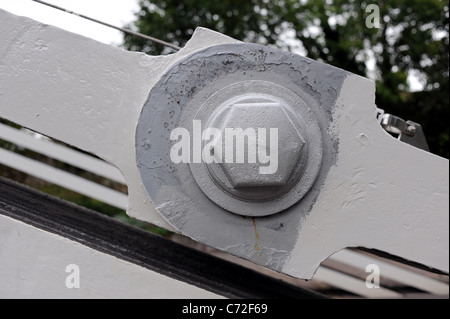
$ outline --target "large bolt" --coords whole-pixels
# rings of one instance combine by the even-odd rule
[[[202,151],[203,163],[190,163],[189,167],[197,184],[206,196],[219,206],[231,212],[247,216],[266,216],[283,211],[299,201],[309,192],[321,167],[322,145],[321,131],[314,114],[301,96],[303,92],[295,92],[283,86],[268,81],[256,80],[248,80],[227,85],[218,91],[214,91],[207,100],[199,99],[198,103],[204,103],[192,119],[206,123],[202,128],[202,144],[196,148],[197,152]],[[186,125],[190,125],[189,118],[185,118]]]
[[[221,148],[222,152],[222,162],[220,166],[234,189],[265,187],[282,187],[288,183],[289,178],[298,164],[304,150],[306,142],[299,131],[297,122],[289,116],[285,106],[279,102],[256,94],[241,99],[230,106],[227,114],[224,118],[220,129],[222,138],[214,143],[214,149]],[[230,158],[230,148],[232,153]]]

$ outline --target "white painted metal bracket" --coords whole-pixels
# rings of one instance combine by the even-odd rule
[[[375,84],[371,81],[347,72],[339,91],[329,93],[336,95],[331,124],[325,133],[339,141],[336,161],[330,166],[322,184],[316,187],[318,195],[310,209],[291,229],[291,238],[295,244],[291,249],[280,252],[272,251],[262,260],[258,255],[261,250],[254,242],[244,244],[258,249],[251,252],[245,249],[237,251],[222,243],[220,237],[212,242],[204,239],[201,233],[188,235],[198,240],[299,278],[311,278],[321,262],[334,253],[344,248],[361,246],[378,249],[447,272],[449,256],[449,165],[447,160],[395,140],[381,128],[375,117]],[[127,182],[129,193],[128,215],[182,233],[186,231],[161,216],[146,191],[136,164],[136,127],[150,91],[170,68],[194,53],[217,45],[239,43],[233,39],[206,29],[198,29],[184,48],[173,55],[153,57],[108,46],[28,19],[15,16],[0,10],[0,44],[0,116],[21,125],[97,155],[119,168]],[[258,234],[259,219],[245,219],[242,228],[266,249],[271,250],[271,238],[261,238],[262,228]],[[276,259],[277,253],[283,254],[281,260],[273,263],[266,259]],[[308,85],[316,85],[312,80]]]
[[[192,52],[210,45],[227,43],[235,41],[223,35],[203,29],[198,29],[192,40],[179,52],[173,55],[152,57],[142,53],[129,52],[115,47],[105,45],[90,39],[39,23],[27,18],[17,17],[0,9],[2,25],[0,32],[2,42],[0,71],[2,76],[0,80],[1,94],[0,116],[28,128],[96,155],[118,167],[126,178],[130,197],[128,211],[129,215],[168,229],[173,229],[155,210],[141,184],[136,164],[134,143],[136,124],[151,87],[167,69],[177,61]]]
[[[0,268],[2,272],[1,281],[0,298],[10,299],[15,298],[69,298],[73,299],[138,298],[184,298],[223,298],[218,295],[197,287],[163,275],[143,267],[72,241],[68,239],[42,230],[12,218],[0,214],[0,261]]]
[[[449,204],[449,164],[447,160],[398,141],[381,129],[375,118],[375,84],[356,76],[349,76],[345,81],[338,100],[338,107],[333,115],[336,125],[334,129],[341,142],[338,163],[331,169],[317,202],[299,234],[297,245],[289,261],[283,271],[301,277],[310,277],[318,263],[314,264],[313,260],[322,260],[345,247],[364,247],[377,249],[448,272]]]

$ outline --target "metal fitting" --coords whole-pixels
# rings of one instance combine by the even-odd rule
[[[203,142],[202,149],[210,147],[209,151],[214,153],[215,161],[211,163],[191,163],[190,167],[197,184],[209,198],[224,209],[241,215],[252,216],[266,216],[280,212],[297,202],[308,192],[320,167],[322,151],[320,130],[314,117],[306,104],[298,95],[286,88],[271,82],[250,80],[229,85],[213,94],[204,102],[194,119],[206,124],[207,128],[221,132],[210,143],[207,139]]]

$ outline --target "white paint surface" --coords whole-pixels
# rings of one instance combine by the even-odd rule
[[[39,153],[79,168],[107,178],[125,185],[125,181],[119,170],[115,167],[103,161],[92,156],[90,156],[56,143],[49,139],[40,139],[20,129],[16,129],[0,123],[0,138],[4,140],[9,141],[17,145]]]
[[[154,57],[105,45],[51,26],[46,26],[29,19],[15,16],[0,9],[0,20],[2,24],[0,31],[0,42],[4,44],[0,49],[0,116],[21,125],[99,156],[119,168],[126,179],[130,198],[127,213],[132,216],[170,230],[175,231],[156,211],[141,183],[135,160],[135,126],[150,89],[164,71],[179,59],[194,51],[210,45],[235,41],[228,37],[200,28],[182,51],[172,55]]]
[[[0,214],[0,298],[168,298],[174,299],[217,298],[223,298],[215,294],[177,280],[162,275],[147,269],[100,252],[59,236],[46,232]],[[80,288],[67,289],[66,284],[66,278],[71,274],[66,272],[66,266],[72,264],[79,266],[80,274]]]
[[[338,162],[330,170],[321,192],[313,208],[299,231],[297,243],[289,261],[282,271],[299,278],[308,278],[312,277],[320,262],[336,252],[346,247],[360,246],[377,249],[448,272],[449,266],[449,162],[445,159],[398,141],[381,129],[375,117],[375,84],[371,81],[351,74],[345,81],[338,100],[337,109],[333,115],[333,121],[336,125],[332,133],[338,135],[340,141]]]
[[[172,230],[157,212],[141,184],[135,158],[135,131],[137,121],[150,89],[167,69],[177,61],[193,51],[216,44],[236,42],[228,37],[202,29],[196,32],[185,48],[176,54],[162,57],[152,57],[115,48],[26,19],[17,17],[0,10],[0,41],[3,45],[0,49],[0,116],[37,131],[98,155],[119,168],[127,181],[130,195],[128,213],[132,216]],[[374,83],[361,77],[349,76],[341,90],[338,108],[333,117],[336,125],[333,131],[339,138],[339,160],[331,169],[317,202],[299,230],[298,242],[283,272],[302,278],[310,278],[323,260],[337,251],[349,246],[361,246],[378,249],[443,270],[448,272],[449,248],[449,161],[396,141],[381,129],[375,118]]]
[[[33,160],[29,158],[6,150],[0,147],[0,163],[7,166],[65,188],[96,199],[108,204],[124,210],[127,208],[128,198],[126,194],[114,190],[78,176],[64,171],[38,161]]]
[[[331,260],[357,268],[364,271],[368,265],[375,264],[380,268],[380,275],[384,278],[396,281],[405,285],[414,287],[438,296],[449,296],[449,284],[442,282],[406,268],[381,260],[381,258],[374,258],[348,249],[344,249],[331,256],[330,259]],[[315,279],[319,279],[316,272]]]
[[[325,267],[320,267],[317,271],[315,275],[314,279],[335,287],[337,287],[363,297],[370,298],[401,298],[402,295],[391,290],[382,287],[376,288],[367,288],[365,281]]]

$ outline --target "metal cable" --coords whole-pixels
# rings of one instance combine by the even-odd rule
[[[40,0],[32,0],[32,1],[51,7],[73,15],[75,15],[81,18],[86,19],[99,24],[115,29],[127,34],[145,39],[171,48],[175,50],[180,50],[181,48],[173,44],[167,42],[147,35],[127,29],[115,26],[105,22],[86,16],[66,9]]]

